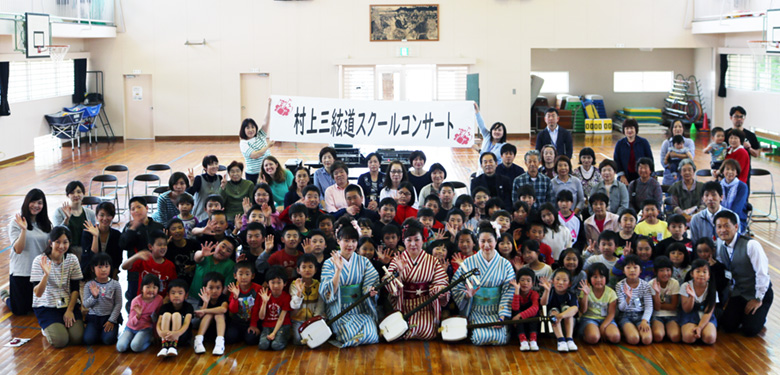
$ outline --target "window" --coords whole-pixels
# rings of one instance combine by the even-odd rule
[[[726,75],[726,87],[731,88],[750,91],[771,92],[777,93],[780,92],[780,56],[762,55],[738,55],[732,54],[727,56],[728,62],[728,67]]]
[[[9,103],[28,101],[74,94],[74,67],[73,60],[65,60],[58,63],[48,59],[39,61],[27,61],[11,62],[9,68],[9,80],[8,97]]]
[[[543,93],[568,93],[569,89],[569,72],[567,71],[556,72],[552,71],[545,72],[539,71],[532,71],[531,74],[541,77],[544,81],[541,91]]]
[[[672,88],[674,76],[674,72],[670,71],[647,71],[619,72],[615,71],[613,75],[613,92],[669,92]]]
[[[427,101],[440,100],[465,100],[466,84],[467,66],[420,64],[360,66],[342,66],[342,98],[346,99]]]

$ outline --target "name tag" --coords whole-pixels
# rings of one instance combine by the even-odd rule
[[[68,300],[65,298],[61,298],[56,301],[56,307],[59,308],[66,308],[68,305]]]
[[[725,274],[726,279],[731,280],[732,280],[732,273],[726,269]]]

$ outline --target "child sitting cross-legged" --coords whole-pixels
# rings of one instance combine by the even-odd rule
[[[278,266],[271,266],[266,273],[266,280],[268,284],[268,288],[263,288],[260,295],[262,300],[262,304],[259,311],[259,318],[263,321],[262,326],[263,326],[258,347],[261,350],[267,350],[270,348],[275,351],[284,350],[291,335],[291,322],[290,311],[291,296],[284,290],[287,278],[287,274],[283,267]]]
[[[168,293],[168,303],[163,304],[159,311],[157,319],[157,333],[162,342],[162,349],[156,354],[160,357],[173,356],[178,355],[177,347],[179,343],[188,344],[192,338],[191,329],[191,322],[194,314],[194,310],[190,304],[186,302],[188,286],[186,281],[179,279],[169,282]]]
[[[558,341],[557,348],[559,352],[566,352],[579,350],[573,340],[573,334],[575,319],[578,311],[579,305],[577,298],[574,293],[570,291],[571,275],[568,269],[560,268],[553,272],[553,276],[552,281],[546,278],[541,278],[540,283],[544,290],[541,299],[541,305],[546,305],[549,309],[550,315],[558,320],[553,324],[553,330]]]

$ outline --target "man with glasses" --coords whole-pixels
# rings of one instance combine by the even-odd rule
[[[498,161],[494,154],[490,152],[485,152],[480,155],[480,165],[484,173],[472,178],[470,186],[470,191],[474,191],[478,187],[482,187],[487,188],[490,193],[491,198],[498,198],[502,200],[505,209],[512,212],[512,197],[513,181],[507,177],[496,172]]]
[[[733,106],[729,112],[733,127],[727,130],[725,135],[725,139],[728,140],[732,129],[741,130],[745,136],[743,146],[748,153],[751,159],[751,170],[752,168],[752,157],[760,157],[760,145],[755,134],[751,131],[744,128],[744,121],[746,117],[746,112],[744,108],[740,106]],[[750,174],[748,174],[748,179],[747,184],[750,188]]]

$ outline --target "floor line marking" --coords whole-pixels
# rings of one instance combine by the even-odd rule
[[[214,367],[222,361],[231,355],[235,353],[248,347],[244,345],[220,357],[211,365],[204,371],[203,375],[207,375]]]
[[[626,347],[622,345],[617,345],[617,347],[621,349],[629,352],[635,355],[648,363],[661,375],[668,375],[662,367],[661,367],[657,364],[646,357],[633,350]]]

